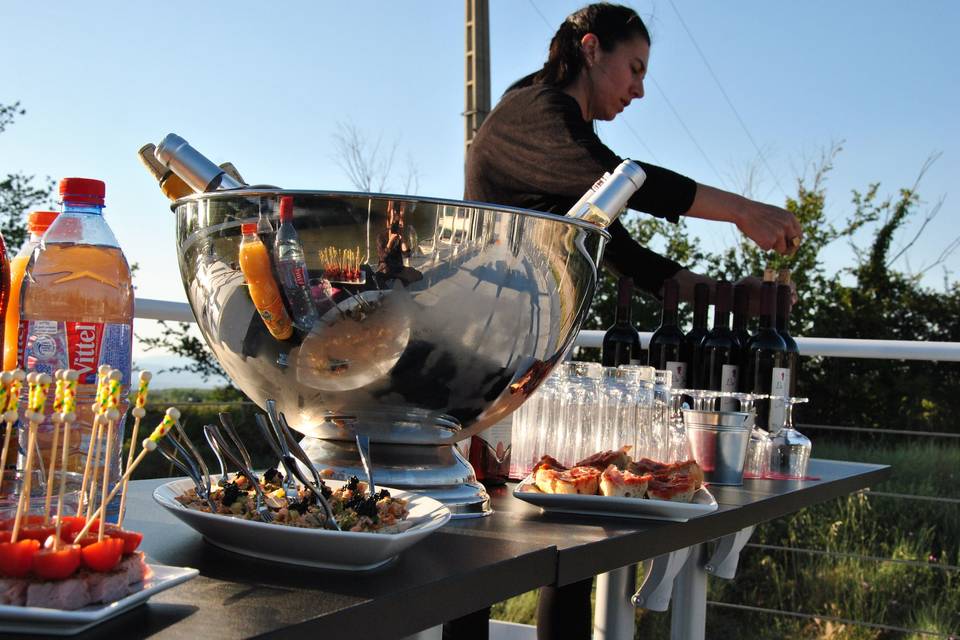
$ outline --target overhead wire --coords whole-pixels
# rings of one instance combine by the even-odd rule
[[[719,89],[721,94],[732,111],[741,127],[778,188],[783,193],[784,197],[790,197],[780,183],[777,175],[771,167],[766,157],[755,140],[746,123],[734,105],[697,41],[692,32],[686,24],[673,0],[669,0],[672,7],[680,23],[693,44],[705,66]]]

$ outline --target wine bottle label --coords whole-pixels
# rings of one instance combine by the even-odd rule
[[[679,389],[683,389],[687,388],[687,362],[666,361],[666,369],[672,373],[672,388]]]
[[[736,392],[738,388],[739,378],[739,365],[722,365],[721,378],[721,386],[720,391],[725,392]],[[721,401],[721,411],[736,411],[736,401],[732,398],[723,398]]]
[[[775,367],[772,371],[771,389],[770,394],[772,398],[770,402],[770,410],[768,423],[771,430],[779,429],[783,425],[785,414],[784,407],[784,403],[781,398],[789,395],[790,383],[790,370],[787,368],[781,368]]]

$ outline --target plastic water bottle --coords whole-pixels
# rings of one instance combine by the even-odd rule
[[[79,374],[77,393],[77,420],[71,429],[77,441],[71,443],[66,471],[83,471],[92,424],[92,405],[96,392],[98,367],[105,364],[121,372],[120,418],[111,443],[110,472],[112,485],[119,477],[123,416],[126,410],[131,371],[134,295],[129,267],[113,233],[103,216],[105,185],[101,180],[82,178],[63,178],[58,185],[63,206],[62,213],[53,221],[30,259],[22,285],[20,338],[24,345],[19,364],[24,369],[52,374],[58,369],[75,369]],[[45,442],[53,425],[47,422],[40,426],[40,443]],[[119,501],[119,495],[107,510],[108,517],[115,517]]]
[[[276,234],[274,249],[274,261],[276,270],[294,322],[299,327],[307,331],[311,330],[318,318],[310,293],[303,249],[293,224],[293,197],[284,195],[280,200],[279,215],[280,224]]]

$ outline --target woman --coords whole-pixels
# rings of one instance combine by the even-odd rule
[[[603,3],[588,6],[567,17],[551,41],[548,59],[541,70],[514,83],[486,119],[471,144],[467,159],[465,199],[564,214],[604,172],[611,171],[623,160],[602,143],[592,128],[595,120],[612,120],[644,92],[644,81],[650,53],[650,38],[644,23],[631,8]],[[640,162],[648,177],[628,206],[675,222],[682,216],[732,222],[761,248],[790,254],[800,244],[801,232],[798,220],[785,210],[698,183],[671,170]],[[682,299],[691,299],[695,282],[714,280],[696,274],[636,243],[619,221],[609,229],[613,237],[605,250],[605,265],[617,274],[632,276],[636,286],[659,296],[663,281],[671,276],[678,280]]]
[[[465,199],[565,214],[604,172],[611,171],[623,160],[601,142],[592,125],[597,120],[613,120],[635,99],[642,98],[650,51],[650,36],[642,20],[628,7],[602,3],[587,6],[568,17],[551,40],[548,59],[541,70],[524,78],[510,87],[476,134],[467,157]],[[801,243],[801,229],[796,217],[782,209],[701,184],[672,171],[640,162],[648,178],[629,202],[630,207],[677,223],[680,215],[733,223],[762,249],[790,253]],[[696,282],[715,282],[639,245],[618,220],[609,229],[613,238],[604,251],[605,266],[619,275],[631,276],[636,286],[659,296],[665,279],[672,277],[679,281],[681,298],[691,300]],[[590,579],[561,588],[543,587],[538,608],[538,638],[590,638]],[[445,638],[486,638],[486,609],[446,625]]]

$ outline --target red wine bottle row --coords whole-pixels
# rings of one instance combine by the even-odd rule
[[[697,284],[694,288],[692,328],[685,335],[678,325],[678,285],[670,279],[664,285],[662,320],[651,339],[648,364],[658,369],[673,372],[673,387],[732,392],[738,391],[777,396],[795,394],[800,351],[789,331],[792,294],[789,270],[781,270],[779,277],[771,270],[766,270],[761,291],[759,326],[754,334],[749,332],[750,285],[717,282],[714,294],[713,326],[708,330],[707,325],[710,291],[707,284]],[[778,427],[782,422],[782,402],[774,402],[771,415],[771,402],[765,401],[757,404],[757,425]],[[722,410],[733,410],[737,405],[733,399],[725,399],[721,404]]]

